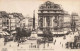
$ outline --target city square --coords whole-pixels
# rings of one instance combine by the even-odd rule
[[[6,11],[0,11],[0,51],[36,51],[34,50],[39,51],[50,51],[48,50],[53,51],[79,51],[80,49],[80,20],[79,20],[80,18],[79,13],[74,12],[68,13],[68,11],[64,10],[62,5],[60,4],[58,4],[52,1],[45,1],[45,2],[39,5],[37,11],[38,13],[36,13],[36,9],[32,11],[32,17],[28,16],[24,16],[23,13],[15,12],[10,12],[10,13]],[[35,15],[37,14],[37,16]]]

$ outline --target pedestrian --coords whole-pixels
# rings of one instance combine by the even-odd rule
[[[19,44],[18,42],[18,46],[19,48]]]
[[[33,44],[34,43],[31,43],[31,49]]]
[[[63,48],[63,43],[62,46]]]
[[[11,48],[11,43],[10,46]]]
[[[55,41],[54,44],[55,46]]]
[[[56,43],[56,38],[55,41]]]
[[[61,42],[60,43],[61,45]]]
[[[55,38],[55,42],[56,44],[56,40]]]
[[[4,45],[6,45],[7,41],[7,37],[4,37]]]

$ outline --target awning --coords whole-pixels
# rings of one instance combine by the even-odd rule
[[[11,35],[7,32],[3,32],[7,35]]]
[[[39,37],[36,39],[42,39],[44,37]]]
[[[3,35],[2,31],[1,33],[0,31],[0,35]]]
[[[16,31],[12,31],[11,34],[13,34],[18,33]]]
[[[38,31],[37,34],[43,34],[43,31]]]
[[[62,32],[51,32],[54,34],[65,34],[69,31],[64,31]]]
[[[10,35],[10,34],[4,31],[2,31],[1,33],[0,31],[0,35]]]

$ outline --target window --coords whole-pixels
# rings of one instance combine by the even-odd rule
[[[50,19],[49,15],[46,19],[47,23],[47,26],[50,26]]]
[[[41,16],[39,21],[40,23],[40,27],[43,27],[43,18]]]

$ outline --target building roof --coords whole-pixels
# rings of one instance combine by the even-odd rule
[[[0,11],[0,17],[9,17],[7,13],[5,12],[7,11]]]
[[[75,13],[75,12],[70,15],[74,16],[78,16],[78,13]]]
[[[22,20],[23,18],[24,20],[24,15],[23,17],[22,13],[10,13],[8,14],[15,16],[13,17],[17,17]]]
[[[39,7],[39,10],[46,10],[44,9],[51,10],[62,10],[61,6],[58,4],[54,4],[56,3],[48,1],[46,2]]]

